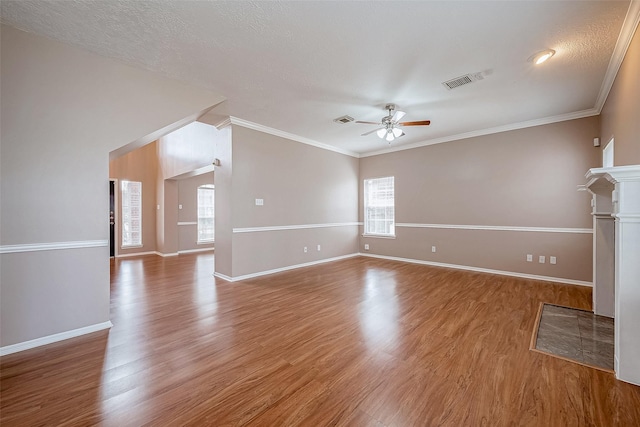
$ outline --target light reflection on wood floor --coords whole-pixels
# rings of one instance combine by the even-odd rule
[[[589,309],[592,291],[588,288],[363,258],[355,258],[234,283],[213,278],[213,255],[206,253],[167,258],[152,256],[112,260],[112,329],[1,358],[1,425],[205,425],[321,425],[440,425],[463,426],[490,425],[640,425],[640,388],[617,381],[611,374],[529,351],[529,341],[540,301]]]

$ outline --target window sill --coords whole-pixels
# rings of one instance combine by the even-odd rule
[[[214,244],[215,242],[215,240],[208,240],[206,241],[197,241],[196,244],[199,245]]]
[[[373,238],[392,239],[396,239],[396,235],[386,235],[368,234],[363,234],[360,236],[368,238]]]
[[[121,246],[121,249],[125,250],[128,249],[142,248],[144,246],[142,245],[129,245],[125,246]]]

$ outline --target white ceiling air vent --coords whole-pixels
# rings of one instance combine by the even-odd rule
[[[344,124],[355,121],[354,120],[354,118],[350,116],[346,115],[344,115],[333,120],[334,122]]]
[[[450,90],[476,81],[484,79],[482,72],[472,73],[458,77],[442,83],[445,87]]]

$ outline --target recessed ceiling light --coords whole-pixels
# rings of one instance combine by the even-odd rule
[[[552,49],[548,49],[536,53],[529,58],[528,60],[533,63],[537,65],[544,63],[546,61],[550,58],[555,55],[556,51]]]

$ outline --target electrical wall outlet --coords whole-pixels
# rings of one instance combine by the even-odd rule
[[[365,250],[369,250],[369,244],[364,244],[364,248]]]
[[[436,246],[432,246],[431,248],[431,252],[434,253],[436,252]]]
[[[317,251],[321,251],[321,246],[319,243],[317,246]]]
[[[263,206],[264,204],[264,199],[260,199],[256,198],[255,201],[255,205],[258,206]]]
[[[180,210],[184,208],[183,207],[182,204],[179,204],[179,208]]]
[[[549,259],[549,263],[555,265],[557,262],[557,258],[554,256],[550,256]]]
[[[532,262],[533,260],[533,255],[531,254],[527,254],[526,258],[527,262]]]
[[[543,255],[539,256],[539,263],[544,264],[545,262],[545,256],[541,256]]]
[[[308,248],[306,246],[303,248],[303,252],[306,253],[308,252]]]

